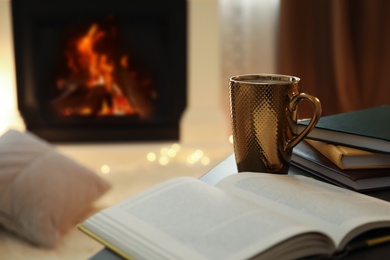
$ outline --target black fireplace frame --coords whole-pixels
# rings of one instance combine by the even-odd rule
[[[172,140],[176,141],[180,139],[180,120],[187,104],[187,0],[145,0],[139,1],[117,0],[71,0],[63,1],[41,0],[12,0],[11,4],[12,10],[13,28],[17,89],[18,108],[28,130],[51,142],[105,142],[128,141],[163,141]],[[48,11],[52,16],[68,14],[70,20],[86,14],[115,13],[131,12],[138,13],[146,12],[150,15],[164,16],[169,26],[169,39],[172,43],[167,51],[170,58],[166,60],[167,76],[169,83],[164,85],[166,102],[169,103],[163,116],[149,120],[141,120],[124,117],[119,117],[102,119],[86,118],[60,122],[51,120],[46,115],[45,107],[40,105],[37,67],[40,51],[37,45],[37,37],[39,37],[39,25],[40,16],[47,15]]]

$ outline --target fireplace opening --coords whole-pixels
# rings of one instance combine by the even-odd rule
[[[151,118],[154,108],[154,101],[158,98],[154,83],[153,72],[148,69],[142,69],[141,62],[131,55],[131,51],[117,51],[123,40],[116,39],[118,32],[114,25],[104,30],[98,22],[94,22],[79,35],[73,36],[67,35],[63,41],[67,42],[61,55],[63,59],[59,59],[59,74],[56,78],[56,84],[52,84],[51,92],[53,97],[50,103],[56,115],[61,116],[111,116],[134,115],[147,119]],[[114,18],[107,16],[108,21]]]
[[[43,0],[34,1],[24,0],[12,0],[12,6],[17,86],[18,107],[28,129],[51,142],[179,140],[179,122],[186,105],[186,1],[173,0],[167,1],[150,0],[142,1],[110,0],[80,1],[68,1],[58,2]]]

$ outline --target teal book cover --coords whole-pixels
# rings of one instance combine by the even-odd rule
[[[390,153],[390,106],[385,105],[372,108],[343,113],[321,117],[315,128],[310,132],[307,138],[323,141],[330,143],[339,144],[366,150],[385,153]],[[306,120],[298,121],[298,132],[302,131],[303,127],[309,122]]]

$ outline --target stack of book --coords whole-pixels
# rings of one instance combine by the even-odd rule
[[[313,131],[310,132],[306,139],[294,148],[291,164],[304,170],[316,176],[336,184],[359,191],[364,191],[380,189],[390,189],[390,106],[380,106],[378,107],[322,117]],[[308,121],[300,121],[298,132],[306,125]]]

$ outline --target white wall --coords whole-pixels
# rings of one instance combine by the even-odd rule
[[[190,40],[189,52],[190,66],[189,71],[190,109],[187,113],[184,122],[183,128],[196,131],[183,131],[185,140],[200,141],[224,141],[231,133],[230,126],[228,80],[233,75],[248,73],[274,73],[276,69],[276,57],[277,28],[279,8],[279,0],[189,0],[190,4],[189,36]]]
[[[15,122],[14,118],[18,115],[17,111],[16,94],[16,86],[13,55],[13,47],[11,25],[10,4],[9,0],[0,0],[0,133],[7,127],[12,124],[19,128],[23,128],[23,125],[18,121]]]
[[[184,142],[191,142],[226,141],[230,133],[230,127],[226,118],[223,113],[221,100],[222,92],[220,77],[221,70],[220,57],[219,18],[218,0],[189,0],[189,37],[188,56],[189,60],[188,77],[188,83],[189,91],[188,100],[189,108],[184,115],[182,127],[182,136]]]

